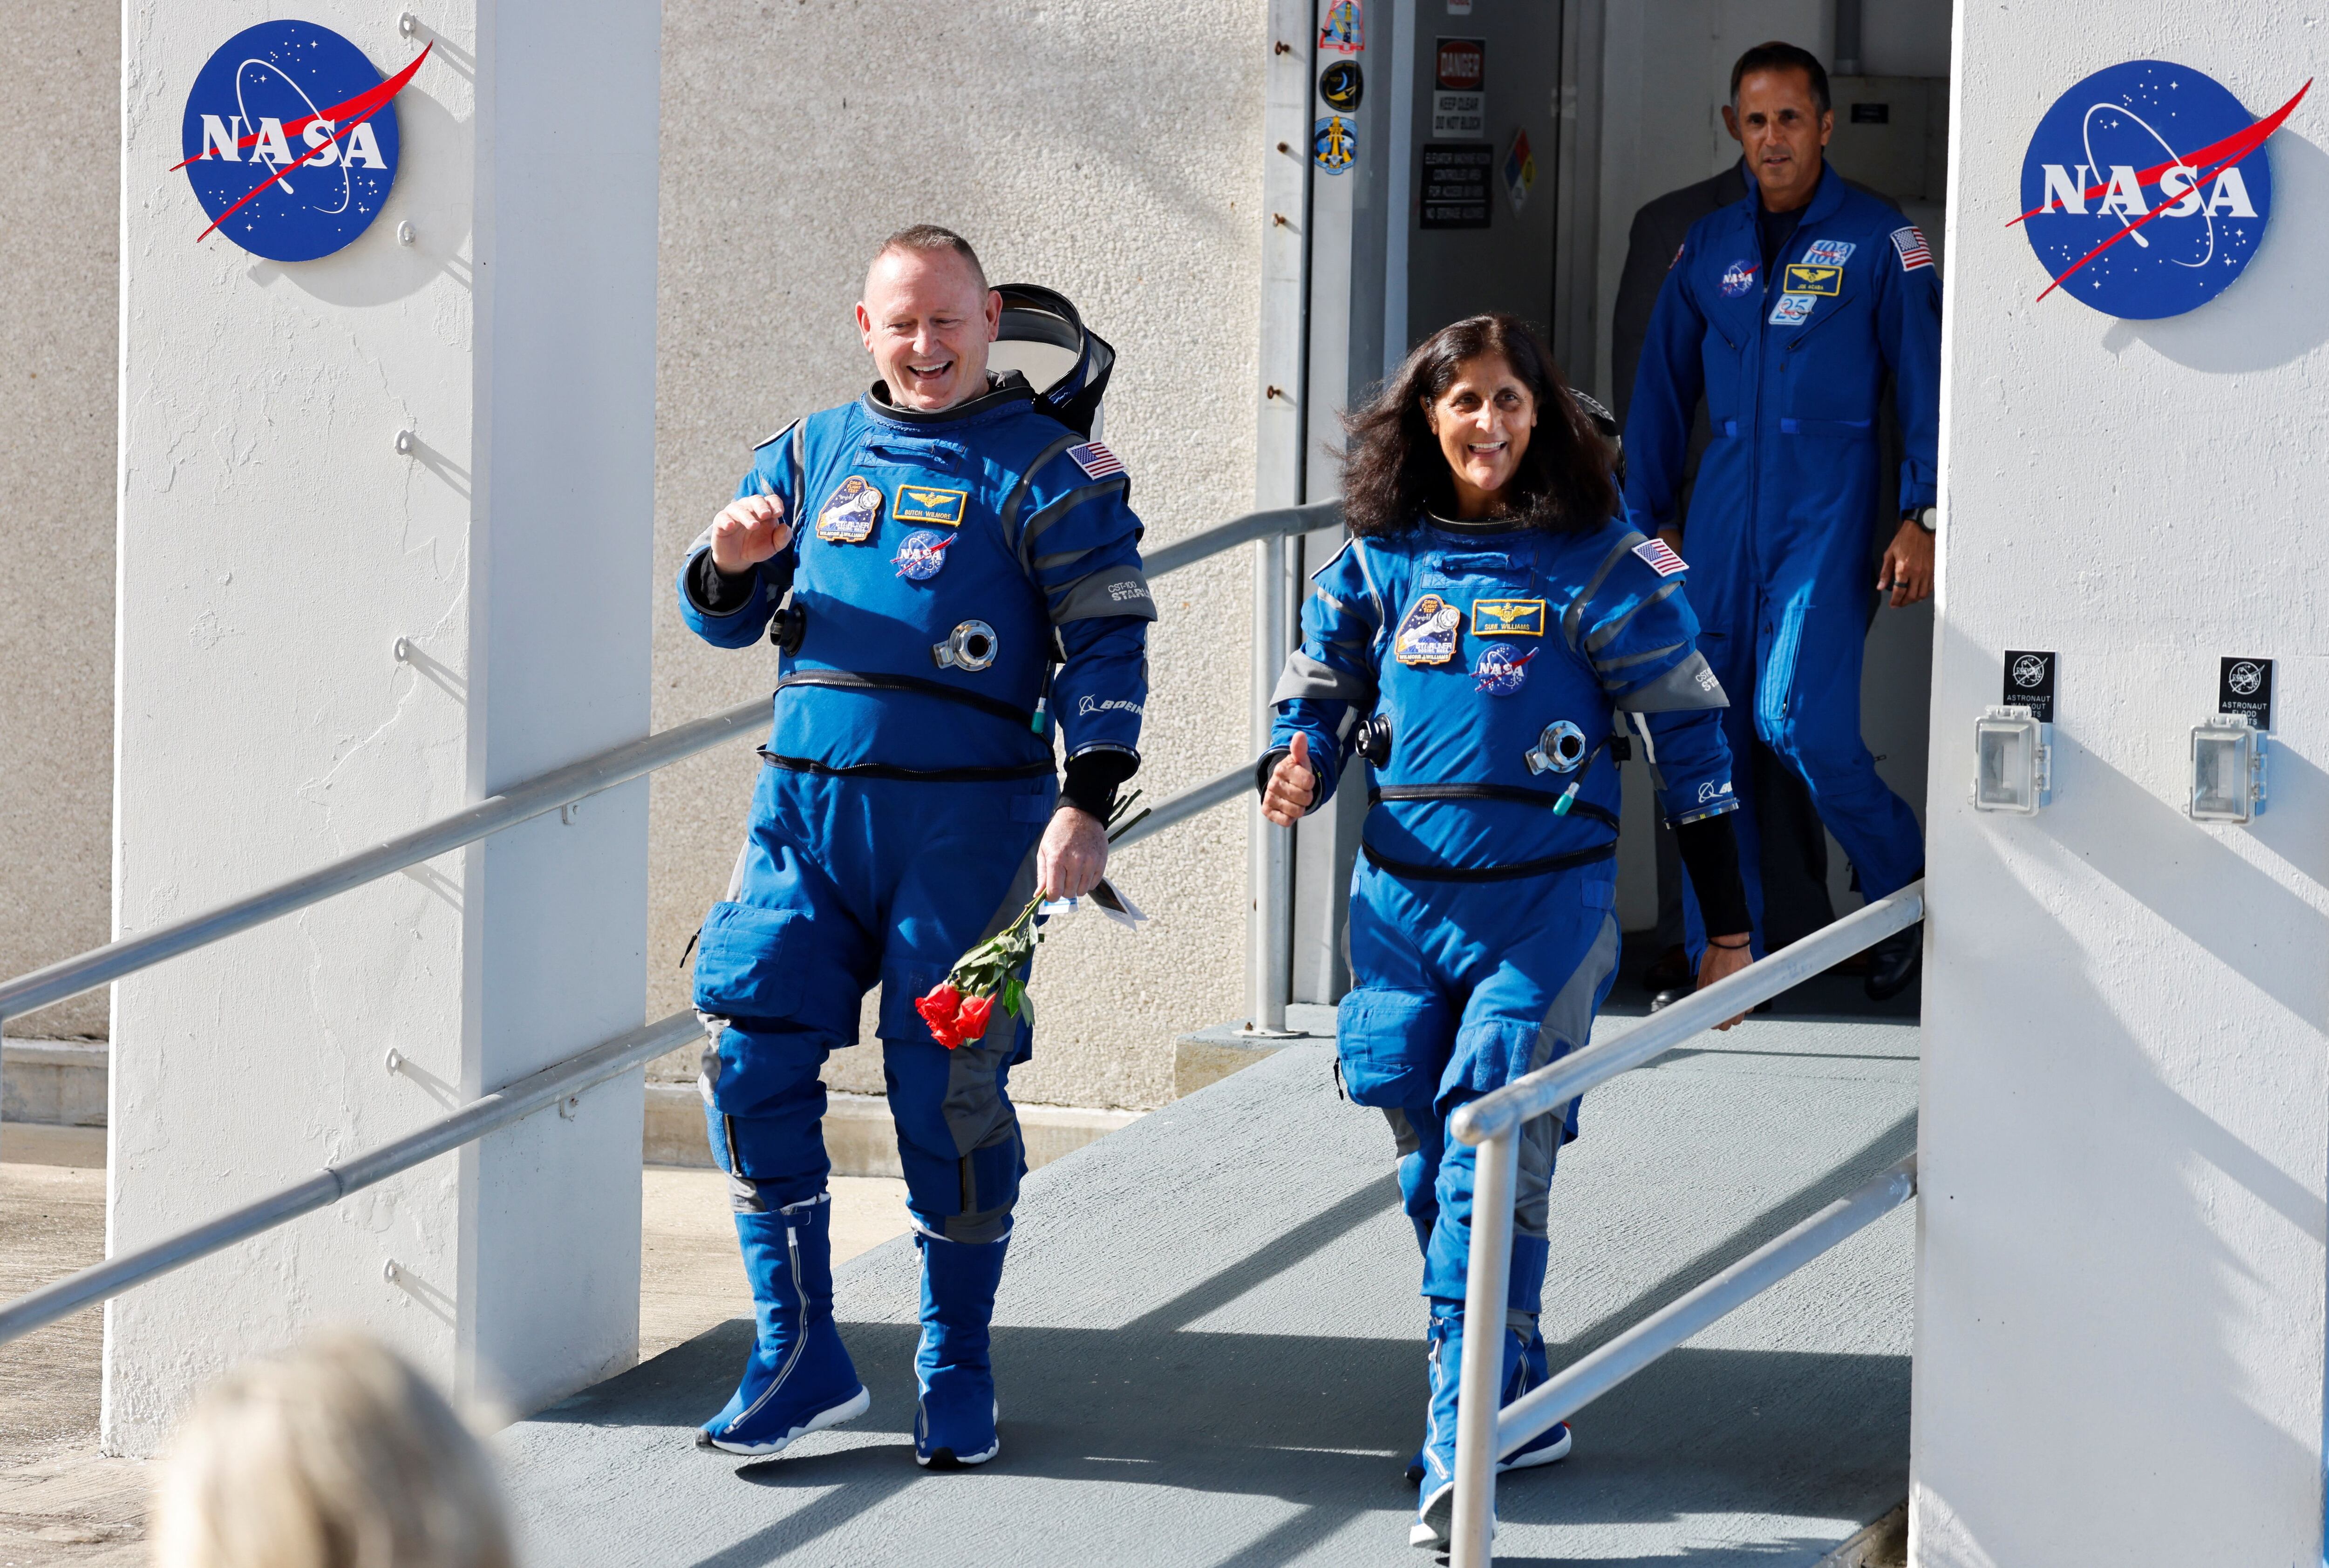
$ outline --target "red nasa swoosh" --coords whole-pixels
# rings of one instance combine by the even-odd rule
[[[2273,115],[2195,152],[2188,158],[2162,164],[2137,174],[2140,183],[2155,183],[2166,170],[2181,165],[2197,170],[2193,189],[2212,175],[2245,158],[2278,129],[2309,90],[2312,78]],[[2159,203],[2095,247],[2059,276],[2032,302],[2041,301],[2101,253],[2180,202],[2188,192],[2182,192]],[[2047,210],[2042,208],[2021,215],[2006,226],[2012,226]],[[2084,194],[2093,196],[2109,189],[2107,185],[2089,187]]]
[[[433,49],[433,40],[408,66],[393,77],[360,94],[313,115],[286,125],[286,134],[297,133],[319,120],[336,121],[345,117],[349,123],[324,144],[309,149],[291,164],[277,170],[220,215],[197,238],[198,244],[258,195],[326,148],[334,146],[389,101],[407,85]],[[238,141],[239,148],[256,145],[257,133]],[[173,173],[201,158],[201,154],[173,166]]]

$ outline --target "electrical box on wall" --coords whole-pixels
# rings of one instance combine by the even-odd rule
[[[1830,79],[1834,125],[1825,157],[1844,177],[1872,188],[1899,203],[1940,203],[1946,197],[1948,85],[1947,78],[1838,76]]]

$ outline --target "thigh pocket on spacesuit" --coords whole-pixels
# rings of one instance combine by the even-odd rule
[[[694,1004],[699,1010],[728,1018],[778,1019],[791,1016],[798,1002],[800,968],[808,956],[801,937],[807,926],[798,913],[725,902],[714,905],[701,931],[694,972]]]
[[[1466,1025],[1457,1032],[1453,1057],[1438,1088],[1442,1097],[1460,1090],[1481,1094],[1499,1088],[1544,1064],[1537,1059],[1541,1050],[1551,1049],[1541,1043],[1543,1030],[1538,1023],[1506,1019],[1486,1019]]]
[[[1434,1065],[1445,1048],[1447,1020],[1447,1003],[1434,995],[1378,989],[1359,989],[1345,994],[1337,1009],[1337,1046],[1344,1084],[1353,1103],[1383,1109],[1429,1103],[1438,1076]]]

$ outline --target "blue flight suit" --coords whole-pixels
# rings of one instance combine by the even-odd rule
[[[788,548],[740,579],[711,569],[708,532],[691,550],[678,579],[683,616],[709,643],[742,649],[771,629],[781,651],[773,723],[733,883],[701,928],[694,999],[709,1032],[702,1085],[714,1160],[728,1175],[760,1330],[741,1386],[698,1442],[757,1457],[864,1410],[866,1397],[832,1324],[822,1066],[831,1050],[857,1043],[863,994],[878,981],[885,1079],[923,1267],[916,1453],[919,1463],[981,1463],[996,1451],[987,1325],[1025,1161],[1007,1073],[1031,1054],[1031,1024],[996,1006],[983,1037],[948,1050],[913,1007],[966,951],[1014,919],[1035,890],[1035,851],[1055,806],[1054,728],[1070,763],[1111,750],[1133,771],[1146,694],[1146,631],[1154,615],[1123,467],[1108,450],[1039,411],[1025,380],[1013,374],[976,399],[934,415],[893,408],[876,391],[800,420],[761,446],[737,494],[777,497],[795,533]]]
[[[1644,530],[1674,527],[1694,408],[1703,391],[1713,429],[1691,498],[1685,535],[1702,652],[1734,703],[1725,720],[1733,754],[1743,756],[1757,735],[1806,780],[1821,819],[1852,860],[1861,892],[1872,901],[1907,885],[1923,868],[1922,833],[1911,810],[1881,782],[1862,736],[1860,698],[1864,640],[1873,578],[1875,508],[1879,398],[1890,375],[1905,441],[1898,503],[1903,512],[1936,502],[1940,305],[1938,278],[1921,234],[1890,203],[1853,189],[1829,166],[1768,277],[1763,268],[1758,190],[1692,226],[1655,305],[1625,430],[1629,516]],[[1740,832],[1738,851],[1760,954],[1762,904],[1756,834]],[[1689,944],[1694,960],[1706,937],[1694,897],[1688,906]],[[1746,810],[1755,807],[1749,779],[1737,780]]]
[[[985,1040],[948,1051],[912,1008],[965,952],[1015,916],[1033,889],[1033,852],[1054,806],[1052,723],[1071,757],[1098,747],[1136,754],[1146,698],[1146,624],[1154,618],[1125,474],[1110,455],[1042,413],[1016,378],[989,394],[934,416],[900,409],[872,395],[800,420],[759,447],[738,495],[774,494],[796,529],[790,548],[757,568],[748,598],[717,614],[693,589],[699,541],[680,577],[683,616],[708,643],[737,649],[759,641],[787,589],[804,623],[797,647],[781,654],[772,729],[736,886],[704,922],[695,972],[697,1007],[723,1024],[705,1069],[715,1153],[778,1205],[821,1191],[830,1169],[817,1126],[825,1102],[818,1073],[828,1051],[856,1043],[862,994],[878,980],[886,1074],[915,1222],[927,1231],[966,1240],[991,1239],[1006,1229],[1023,1161],[1004,1080],[1030,1049],[1029,1024],[997,1011]],[[992,629],[992,662],[976,671],[938,660],[956,628],[976,623]]]
[[[1273,695],[1277,714],[1262,777],[1297,733],[1306,736],[1322,804],[1340,782],[1345,740],[1366,744],[1356,721],[1389,728],[1389,757],[1374,766],[1347,923],[1353,987],[1338,1007],[1337,1047],[1343,1080],[1353,1101],[1384,1111],[1395,1138],[1403,1204],[1423,1251],[1422,1294],[1429,1300],[1432,1396],[1425,1444],[1412,1467],[1428,1509],[1452,1475],[1454,1401],[1460,1368],[1476,1153],[1446,1131],[1456,1108],[1585,1045],[1618,959],[1614,858],[1622,790],[1609,740],[1620,713],[1645,750],[1669,817],[1680,823],[1735,810],[1721,687],[1700,653],[1680,558],[1618,521],[1573,534],[1428,517],[1391,538],[1354,539],[1317,573],[1302,613],[1303,639]],[[1546,1197],[1560,1141],[1576,1132],[1574,1103],[1563,1127],[1542,1116],[1522,1130],[1505,1351],[1504,1403],[1546,1375],[1537,1324],[1549,1253]]]
[[[1735,809],[1721,689],[1695,646],[1698,630],[1678,558],[1617,521],[1575,534],[1428,518],[1393,538],[1353,540],[1317,575],[1302,613],[1304,638],[1274,693],[1273,754],[1304,733],[1324,803],[1339,783],[1344,739],[1363,715],[1389,722],[1390,758],[1371,771],[1362,860],[1353,874],[1348,932],[1353,986],[1337,1010],[1338,1054],[1351,1098],[1387,1112],[1399,1141],[1403,1202],[1428,1252],[1422,1294],[1457,1303],[1465,1296],[1473,1151],[1444,1136],[1453,1109],[1584,1044],[1617,958],[1614,857],[1622,792],[1608,742],[1622,712],[1645,748],[1669,817],[1680,822]],[[1519,1188],[1514,1310],[1536,1313],[1556,1130],[1542,1120],[1523,1138]],[[1566,768],[1532,773],[1526,756],[1557,721],[1573,725],[1589,756]],[[1571,784],[1577,795],[1565,813],[1551,809]]]

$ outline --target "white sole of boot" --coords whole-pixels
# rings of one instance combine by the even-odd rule
[[[1569,1457],[1573,1444],[1573,1432],[1564,1434],[1558,1442],[1499,1461],[1497,1469],[1500,1475],[1514,1470],[1555,1463]]]
[[[866,1413],[871,1404],[870,1392],[861,1385],[853,1396],[839,1404],[814,1415],[805,1423],[790,1430],[784,1438],[759,1444],[740,1444],[715,1438],[708,1439],[708,1446],[722,1452],[741,1457],[764,1458],[780,1453],[795,1441],[812,1432],[837,1425]]]
[[[964,1467],[978,1465],[989,1461],[999,1452],[1000,1443],[998,1432],[994,1444],[983,1452],[974,1456],[957,1455],[947,1450],[938,1451],[946,1454],[952,1467]],[[926,1457],[918,1451],[915,1458],[918,1465],[928,1469],[938,1460],[938,1452]],[[999,1424],[999,1401],[994,1405],[994,1418]]]

